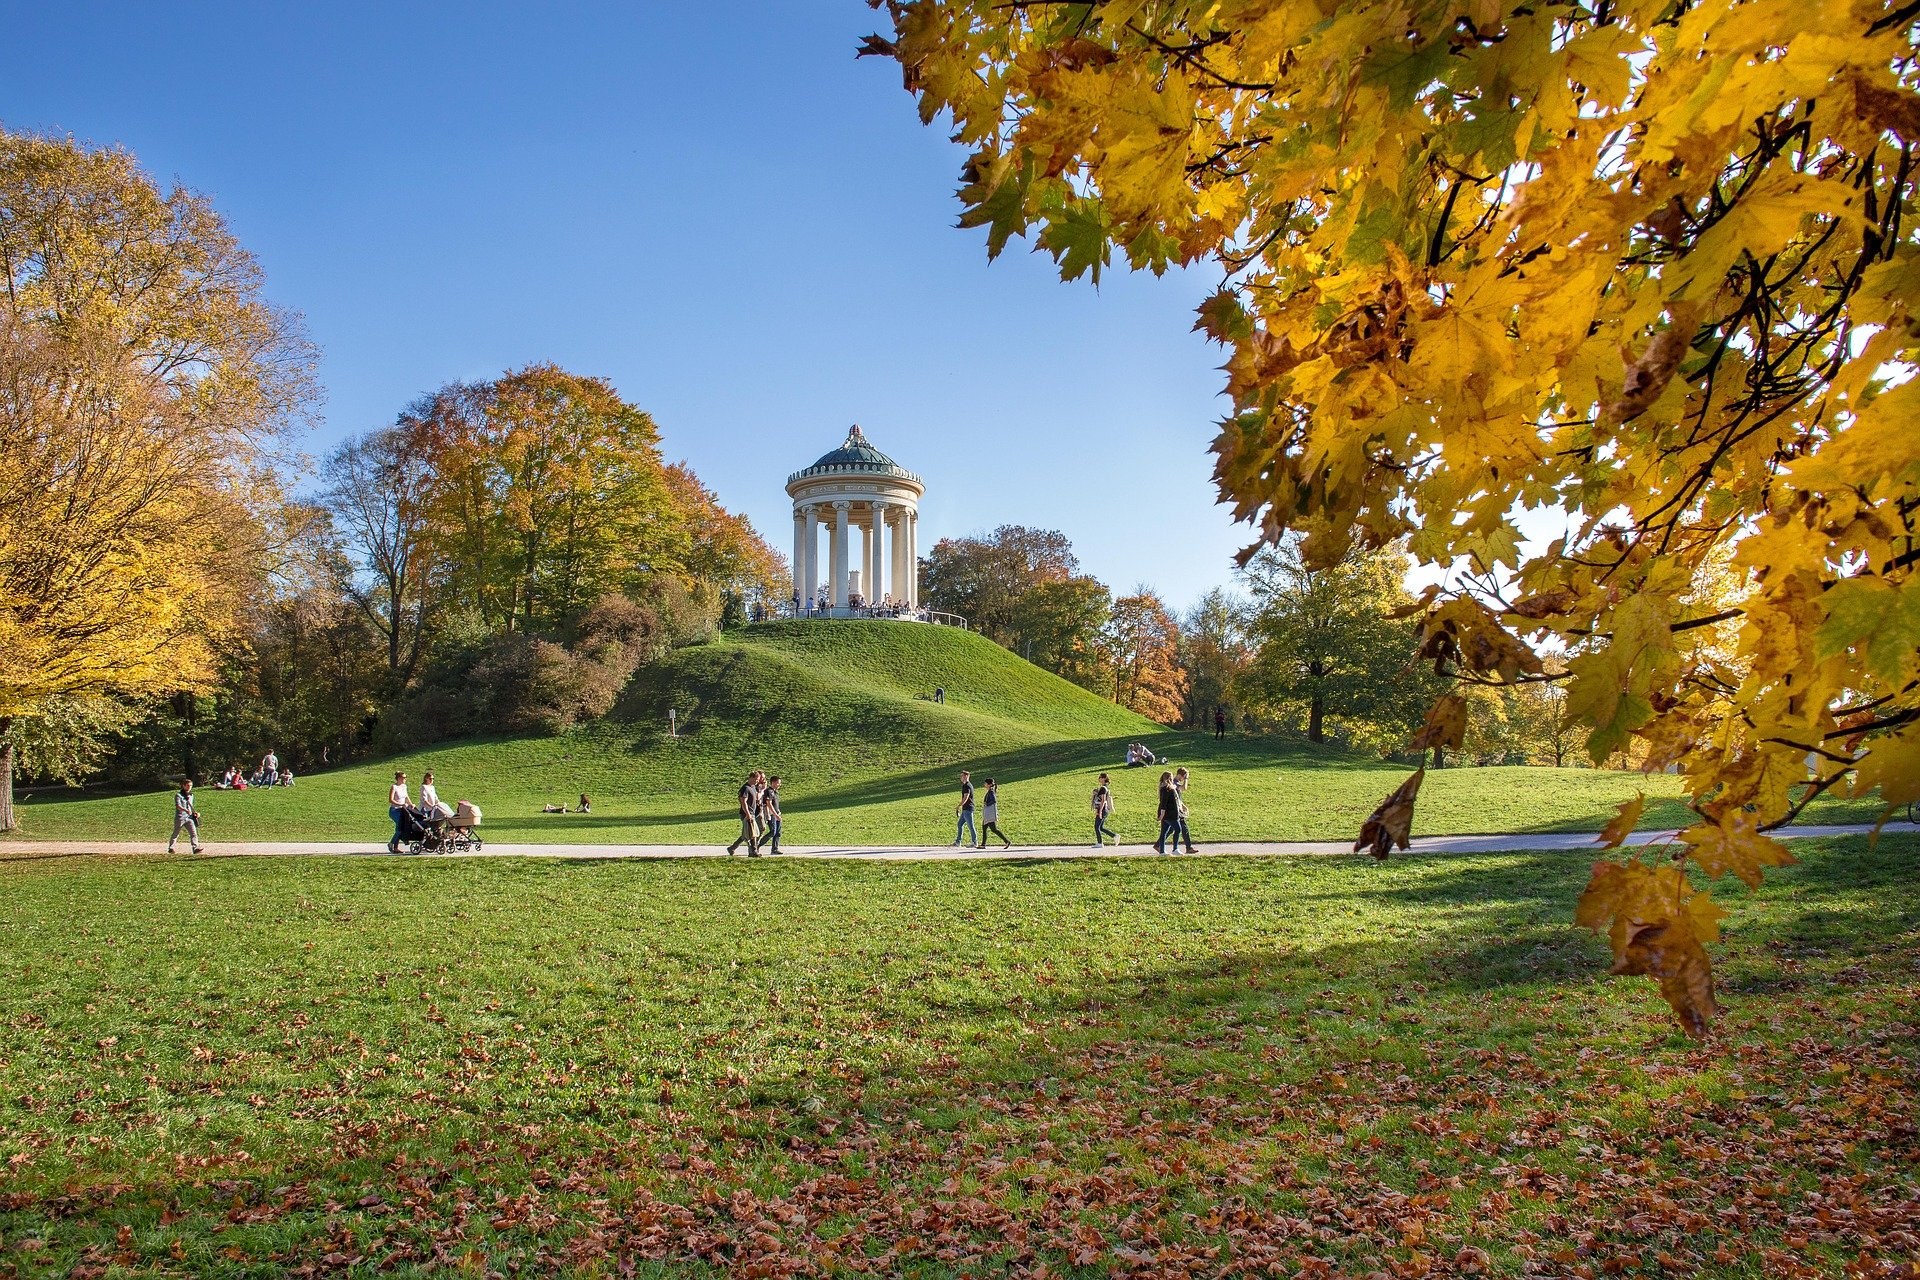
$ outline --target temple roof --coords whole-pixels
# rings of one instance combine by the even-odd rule
[[[871,444],[856,423],[850,430],[844,442],[837,448],[823,455],[803,471],[797,472],[793,478],[832,473],[866,473],[895,476],[914,480],[918,479]]]

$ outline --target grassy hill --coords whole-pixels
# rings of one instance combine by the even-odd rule
[[[1002,825],[1020,843],[1089,840],[1087,798],[1098,770],[1112,772],[1118,805],[1115,825],[1129,841],[1152,838],[1156,771],[1119,769],[1126,742],[1139,739],[1194,770],[1193,825],[1199,840],[1349,838],[1405,767],[1291,741],[1171,733],[964,631],[895,622],[815,622],[761,625],[682,651],[639,674],[604,721],[561,736],[462,742],[307,777],[289,791],[202,794],[207,840],[385,839],[385,791],[393,769],[405,768],[414,784],[431,767],[444,799],[471,798],[484,808],[489,836],[501,841],[703,843],[729,840],[734,792],[746,770],[758,766],[783,775],[788,840],[798,845],[950,842],[955,771],[963,766],[1002,782]],[[1417,809],[1417,834],[1597,829],[1620,801],[1646,790],[1649,825],[1684,821],[1675,779],[1582,769],[1486,768],[1430,774]],[[161,793],[85,798],[57,793],[21,804],[25,834],[32,837],[123,840],[166,835],[171,805]],[[543,803],[572,805],[583,790],[594,798],[592,815],[541,815]],[[669,706],[679,714],[680,737],[665,733]],[[1866,813],[1858,807],[1826,810],[1825,817]],[[936,685],[947,691],[944,705],[929,700]]]

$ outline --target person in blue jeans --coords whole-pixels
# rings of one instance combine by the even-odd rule
[[[387,848],[390,853],[397,854],[402,834],[401,820],[410,803],[406,775],[403,771],[396,771],[389,795],[389,815],[394,825],[394,833]]]
[[[956,811],[957,815],[956,837],[952,845],[957,848],[962,844],[962,835],[966,836],[969,847],[978,845],[979,839],[974,823],[975,798],[969,771],[960,771],[960,801]]]
[[[1173,839],[1177,853],[1179,837],[1179,795],[1174,786],[1174,775],[1170,772],[1163,772],[1159,783],[1158,806],[1159,833],[1153,846],[1157,854],[1166,854],[1165,844],[1170,835]]]

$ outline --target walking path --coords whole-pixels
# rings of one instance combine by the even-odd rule
[[[1096,848],[1084,845],[1025,845],[984,850],[943,846],[787,846],[781,857],[893,861],[986,859],[995,860],[1154,856],[1150,843]],[[724,846],[649,844],[544,844],[487,842],[482,853],[432,856],[528,856],[579,859],[638,858],[725,858]],[[1512,835],[1458,835],[1415,838],[1412,855],[1449,855],[1531,851],[1597,852],[1594,833],[1544,833]],[[209,844],[203,856],[389,856],[379,839],[366,842],[253,842]],[[165,851],[160,843],[0,840],[0,861],[30,858],[93,855],[154,855]],[[1316,842],[1232,842],[1200,845],[1196,856],[1312,856],[1352,854],[1351,842],[1320,841]],[[1875,828],[1867,824],[1795,827],[1771,834],[1783,839],[1866,834]],[[1629,845],[1657,844],[1673,838],[1674,831],[1635,832]]]

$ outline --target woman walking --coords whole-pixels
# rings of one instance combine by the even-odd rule
[[[997,805],[997,786],[993,777],[985,780],[982,814],[983,820],[979,835],[979,845],[984,848],[988,835],[995,835],[1003,841],[1003,848],[1011,848],[1011,843],[997,825],[998,810]]]
[[[1188,809],[1185,799],[1185,794],[1190,781],[1187,767],[1180,767],[1174,772],[1173,783],[1175,798],[1175,829],[1174,852],[1178,853],[1180,844],[1184,840],[1187,853],[1191,854],[1195,852],[1188,826]]]
[[[174,796],[174,823],[168,846],[168,853],[174,853],[177,840],[183,830],[187,833],[191,852],[197,854],[203,851],[198,836],[198,825],[199,817],[192,798],[193,786],[191,779],[184,779]]]
[[[1163,772],[1159,783],[1158,806],[1159,833],[1154,843],[1155,852],[1165,855],[1165,843],[1170,834],[1174,839],[1177,852],[1179,835],[1179,795],[1174,786],[1174,775],[1170,772]]]
[[[1107,773],[1101,773],[1098,777],[1098,784],[1092,791],[1091,804],[1094,816],[1094,848],[1103,847],[1103,835],[1111,839],[1116,846],[1120,844],[1118,837],[1106,824],[1113,811],[1114,804]]]
[[[394,826],[394,834],[388,845],[388,853],[397,855],[400,851],[399,846],[402,835],[402,822],[410,803],[405,771],[396,771],[389,793],[389,814]]]

